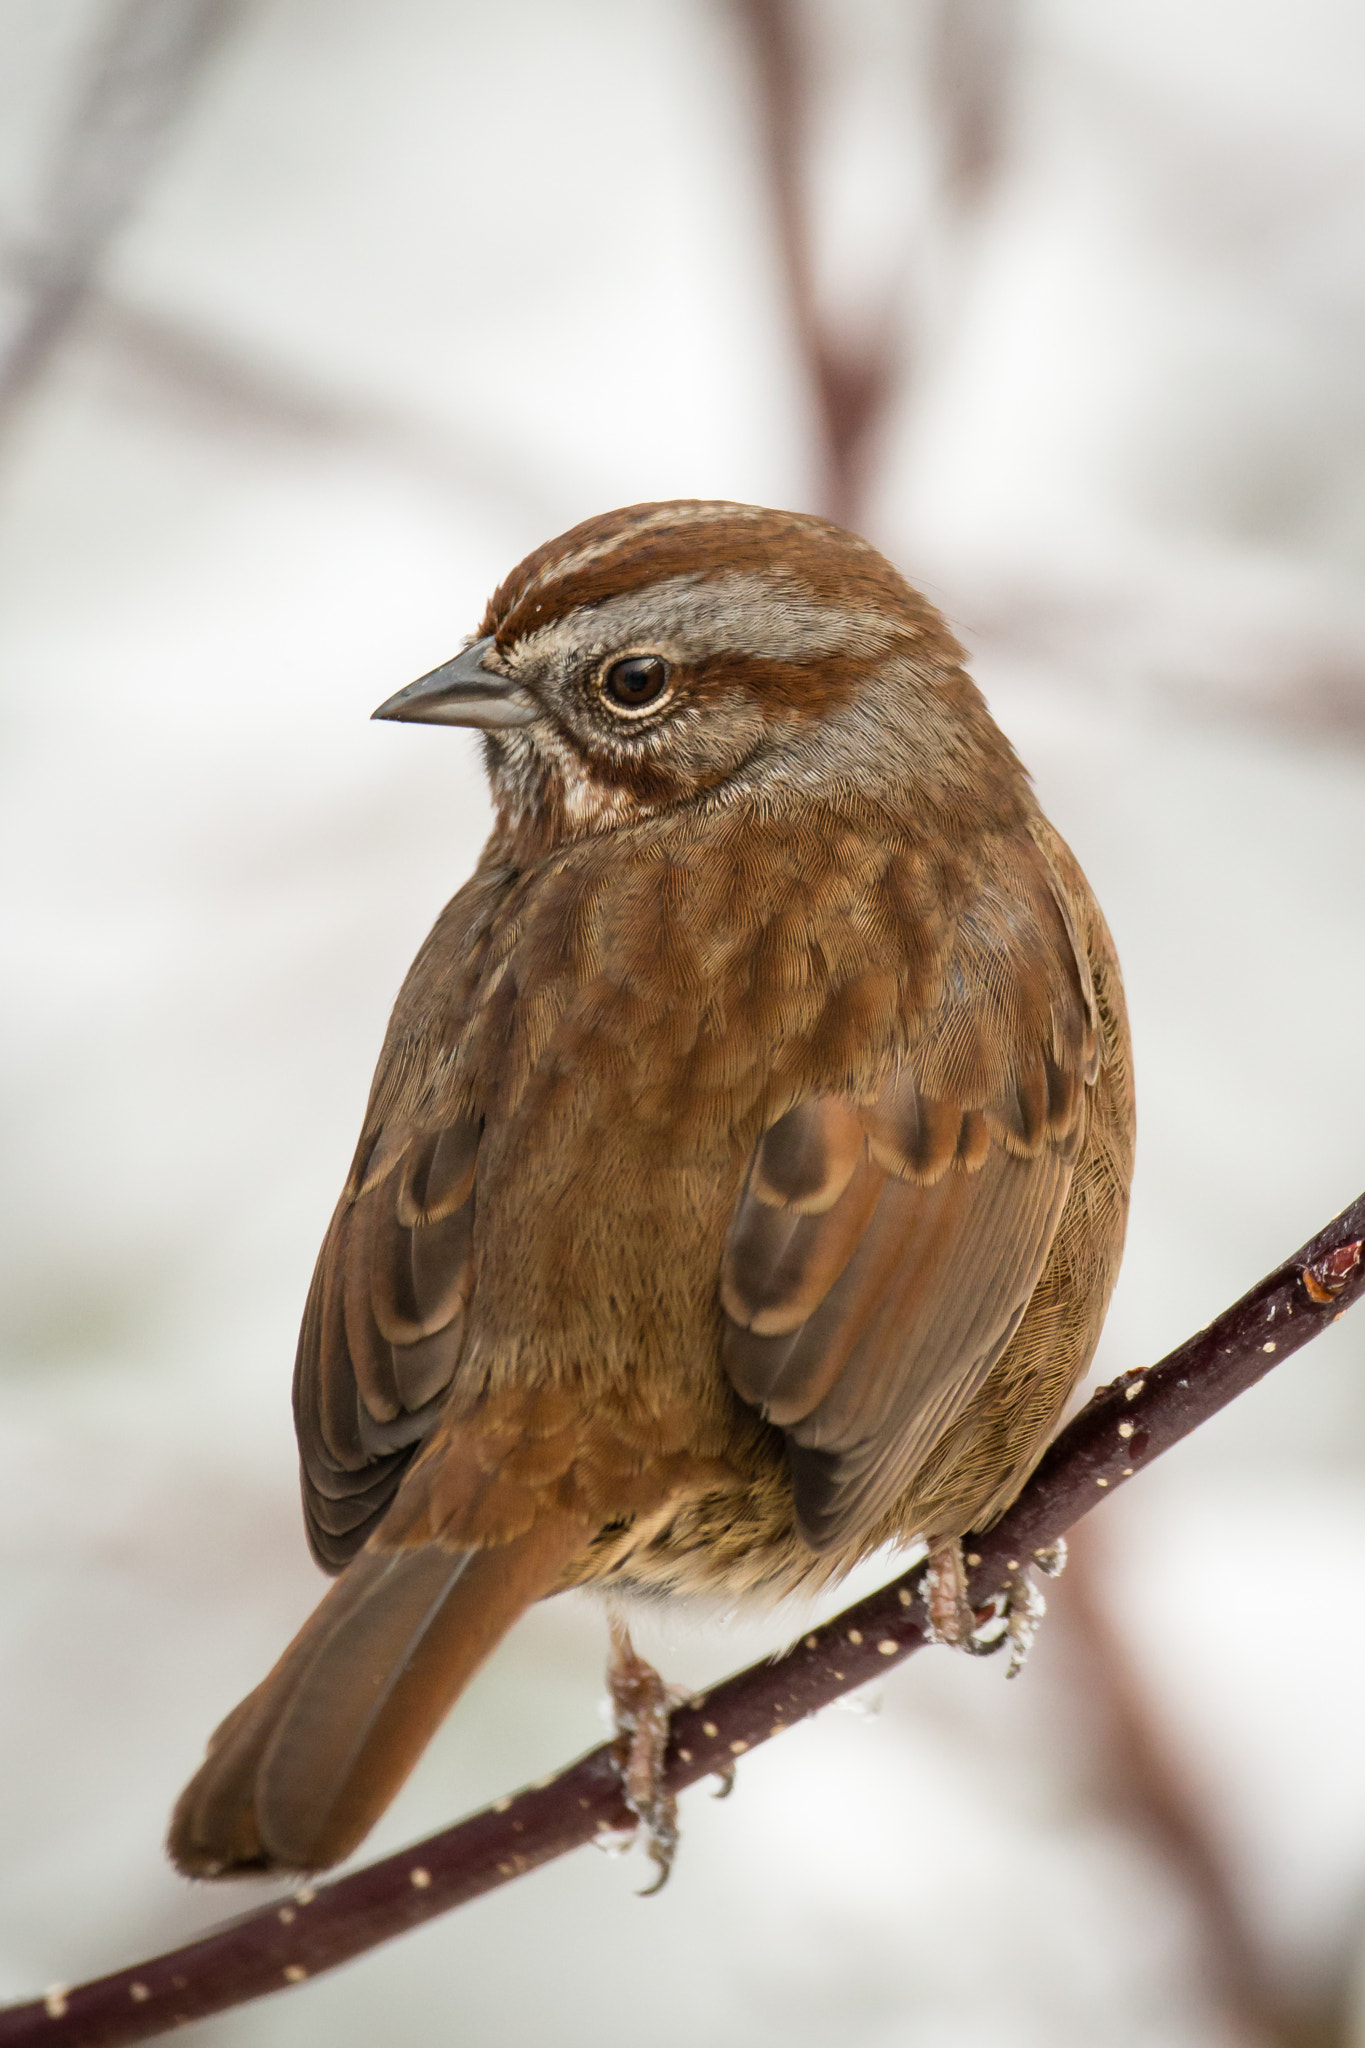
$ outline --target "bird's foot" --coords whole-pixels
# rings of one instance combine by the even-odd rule
[[[1007,1586],[985,1609],[975,1610],[969,1600],[966,1566],[960,1542],[954,1541],[931,1551],[926,1567],[924,1596],[930,1640],[951,1645],[974,1655],[990,1655],[1009,1647],[1007,1678],[1015,1677],[1023,1668],[1046,1611],[1046,1602],[1034,1578],[1034,1569],[1049,1577],[1059,1577],[1068,1557],[1064,1539],[1036,1551],[1029,1564],[1014,1564]]]
[[[1001,1644],[1008,1644],[1010,1653],[1006,1677],[1011,1680],[1022,1671],[1047,1610],[1047,1604],[1035,1576],[1035,1571],[1049,1578],[1059,1578],[1067,1563],[1067,1546],[1064,1538],[1058,1538],[1055,1542],[1035,1550],[1029,1563],[1015,1567],[1003,1597],[1004,1626],[1000,1639]]]
[[[1012,1680],[1022,1671],[1047,1610],[1046,1603],[1032,1570],[1027,1566],[1020,1566],[1012,1576],[1003,1597],[1004,1626],[999,1646],[1007,1645],[1010,1653],[1005,1677]]]
[[[610,1616],[611,1655],[608,1667],[608,1686],[617,1735],[616,1743],[625,1801],[645,1831],[645,1845],[658,1874],[640,1895],[649,1896],[661,1890],[669,1876],[679,1836],[676,1797],[665,1784],[664,1767],[672,1710],[688,1696],[667,1686],[656,1670],[636,1653],[626,1625],[616,1613]]]

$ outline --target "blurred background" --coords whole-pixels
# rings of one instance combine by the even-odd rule
[[[321,1590],[299,1525],[288,1395],[295,1329],[316,1246],[345,1172],[388,1007],[413,950],[474,859],[488,816],[471,736],[366,723],[373,704],[456,649],[495,581],[535,543],[610,505],[688,494],[825,510],[868,533],[943,609],[1109,914],[1130,985],[1142,1122],[1129,1252],[1096,1371],[1155,1360],[1312,1232],[1365,1182],[1365,595],[1365,12],[1340,0],[385,0],[0,0],[0,886],[4,900],[0,1203],[0,1996],[17,1997],[149,1954],[269,1893],[191,1889],[160,1858],[166,1812],[221,1713],[262,1673]],[[1365,1318],[1347,1319],[1093,1518],[1023,1677],[936,1651],[746,1761],[730,1802],[687,1794],[679,1866],[661,1898],[636,1902],[645,1867],[585,1850],[326,1979],[188,2031],[207,2044],[848,2044],[848,2048],[1338,2048],[1365,2043]],[[528,1617],[459,1707],[366,1853],[409,1840],[599,1741],[604,1624],[591,1603],[563,1600]],[[698,1684],[787,1639],[805,1615],[669,1623],[644,1640],[671,1677]]]

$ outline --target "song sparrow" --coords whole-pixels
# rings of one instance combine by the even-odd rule
[[[308,1534],[320,1563],[343,1574],[267,1678],[220,1727],[172,1822],[171,1854],[193,1875],[323,1868],[349,1853],[375,1821],[471,1675],[524,1607],[559,1588],[589,1583],[617,1594],[772,1596],[819,1585],[880,1545],[924,1536],[939,1554],[1004,1511],[1032,1467],[1094,1348],[1119,1261],[1131,1167],[1132,1108],[1123,992],[1108,932],[1075,860],[1046,821],[939,617],[867,543],[816,518],[716,502],[639,505],[591,520],[533,552],[494,594],[474,643],[375,714],[481,729],[497,819],[476,871],[438,920],[398,996],[348,1183],[323,1245],[303,1320],[294,1388]],[[665,1718],[617,1620],[616,1694],[625,1721],[658,1734]],[[671,1818],[639,1754],[627,1782],[666,1862]]]

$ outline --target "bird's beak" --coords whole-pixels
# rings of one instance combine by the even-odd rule
[[[493,644],[491,635],[473,643],[451,660],[394,694],[372,713],[374,719],[445,724],[496,730],[527,725],[538,716],[538,708],[529,694],[518,685],[482,667],[483,657]]]

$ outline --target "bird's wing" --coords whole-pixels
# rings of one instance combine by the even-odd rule
[[[1099,1056],[1094,997],[1086,958],[1044,859],[1030,839],[1004,845],[961,926],[924,1025],[875,1102],[825,1095],[799,1100],[759,1139],[729,1231],[722,1271],[726,1368],[738,1392],[788,1433],[799,1527],[812,1548],[831,1549],[869,1531],[911,1483],[933,1447],[979,1389],[1009,1342],[1038,1280],[1068,1191]]]
[[[466,1043],[490,1027],[484,995],[504,913],[506,890],[498,872],[481,866],[441,914],[409,970],[389,1024],[352,1168],[317,1259],[301,1325],[294,1376],[294,1406],[307,1532],[317,1561],[328,1571],[341,1571],[382,1519],[418,1449],[430,1436],[459,1357],[472,1278],[475,1176],[483,1119],[448,1079]]]
[[[350,1559],[385,1512],[412,1457],[434,1424],[459,1355],[472,1272],[475,1173],[482,1119],[461,1114],[432,1129],[414,1129],[400,1118],[369,1133],[325,1238],[307,1300],[296,1361],[294,1397],[308,1535],[321,1564],[336,1571]]]

